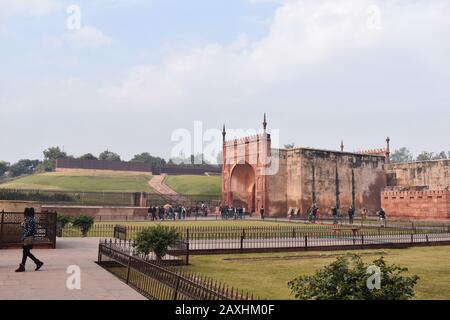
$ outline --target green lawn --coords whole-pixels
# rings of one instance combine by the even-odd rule
[[[178,193],[182,194],[193,195],[219,196],[221,192],[221,176],[210,176],[188,175],[175,175],[173,176],[166,176],[165,182],[167,185]]]
[[[312,274],[319,268],[323,267],[336,259],[333,255],[351,253],[360,253],[366,262],[370,262],[381,256],[385,257],[387,262],[401,265],[408,268],[411,273],[419,275],[420,279],[416,287],[416,299],[450,299],[450,246],[439,246],[437,247],[418,247],[406,249],[367,250],[345,251],[313,252],[253,254],[214,255],[202,256],[190,256],[190,265],[184,268],[212,278],[243,290],[251,292],[262,298],[275,299],[294,299],[287,285],[288,281],[300,275],[307,274]]]
[[[97,192],[154,192],[152,188],[148,185],[148,181],[153,177],[150,174],[142,173],[102,172],[56,172],[37,174],[24,177],[4,184],[0,184],[0,188],[15,189],[27,189],[50,190]]]

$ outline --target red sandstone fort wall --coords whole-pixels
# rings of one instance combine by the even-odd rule
[[[387,214],[388,218],[401,218],[422,219],[437,220],[450,218],[450,190],[427,190],[425,191],[388,191],[382,192],[381,197],[382,206]]]
[[[405,187],[414,186],[427,186],[433,189],[441,189],[450,186],[450,160],[437,160],[435,161],[429,161],[394,164],[387,165],[388,185],[391,186],[401,186]]]

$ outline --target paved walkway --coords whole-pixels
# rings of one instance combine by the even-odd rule
[[[175,191],[165,184],[164,181],[167,175],[168,174],[163,174],[159,175],[155,175],[149,182],[149,186],[154,189],[157,193],[161,194],[168,202],[173,203],[184,203],[188,201],[189,200],[180,195]]]
[[[58,299],[69,300],[75,299],[90,300],[140,300],[145,298],[113,275],[96,264],[99,238],[57,238],[57,249],[33,249],[35,256],[46,263],[39,272],[34,271],[35,264],[31,261],[27,261],[27,271],[23,273],[15,273],[14,271],[18,266],[21,255],[21,249],[10,249],[0,250],[0,300],[18,299],[23,300],[31,300],[35,299],[50,300]],[[81,290],[69,290],[66,286],[67,278],[71,276],[65,272],[70,265],[76,265],[80,267],[81,273]]]

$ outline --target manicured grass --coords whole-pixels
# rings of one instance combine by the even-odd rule
[[[166,177],[165,182],[168,186],[178,193],[182,194],[193,195],[219,196],[221,192],[221,176],[210,176],[188,175],[178,175],[170,176],[170,175]]]
[[[249,291],[262,298],[275,299],[294,299],[286,283],[299,275],[312,274],[318,269],[333,262],[336,254],[351,254],[360,253],[365,262],[370,262],[383,255],[388,263],[394,263],[408,268],[410,273],[419,275],[420,279],[416,287],[416,299],[450,299],[450,246],[439,246],[437,247],[418,247],[406,249],[367,250],[284,253],[250,254],[217,255],[199,256],[190,256],[190,265],[184,268],[212,278],[238,288]]]
[[[152,177],[152,175],[144,173],[112,172],[88,171],[80,172],[56,172],[37,174],[25,177],[0,185],[0,188],[15,189],[61,190],[68,191],[101,192],[155,192],[147,183]]]

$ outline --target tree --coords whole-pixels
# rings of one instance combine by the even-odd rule
[[[0,176],[4,175],[9,169],[10,165],[8,162],[0,161]]]
[[[46,160],[52,160],[63,159],[67,157],[67,154],[64,152],[58,147],[51,147],[43,151],[45,161]]]
[[[158,225],[158,226],[145,229],[138,233],[135,241],[133,245],[136,250],[141,254],[147,256],[150,252],[154,252],[157,260],[160,260],[167,254],[169,247],[174,245],[179,238],[179,234],[175,229],[164,226]]]
[[[312,276],[306,275],[298,277],[288,282],[288,286],[297,299],[330,300],[406,300],[414,297],[414,287],[417,283],[419,277],[415,275],[407,276],[403,274],[409,270],[407,268],[403,268],[396,265],[389,265],[385,262],[383,257],[373,261],[371,265],[364,264],[360,257],[356,255],[351,259],[340,257],[334,262],[322,269],[320,269]],[[368,284],[374,285],[373,277],[377,268],[379,268],[380,286],[370,289]]]
[[[405,147],[403,147],[401,148],[396,150],[392,153],[390,157],[390,161],[393,163],[402,163],[409,162],[413,161],[413,155],[409,149]]]
[[[145,153],[138,154],[133,157],[133,159],[131,159],[131,162],[137,162],[150,164],[154,166],[157,166],[166,164],[166,163],[165,159],[158,157],[153,156],[149,153],[147,152],[143,152]]]
[[[417,156],[416,160],[419,161],[428,161],[433,159],[433,157],[434,153],[432,152],[423,151]]]
[[[82,215],[80,216],[76,216],[73,218],[72,219],[72,225],[79,228],[81,232],[83,237],[87,237],[87,235],[89,231],[94,223],[94,218],[89,216]]]
[[[50,147],[47,149],[43,151],[44,157],[44,161],[39,165],[38,170],[47,172],[52,171],[55,169],[56,165],[56,160],[68,158],[66,152],[61,151],[61,149],[57,146],[55,147]]]
[[[83,160],[97,160],[99,159],[90,153],[86,153],[88,154],[85,154],[79,157],[78,159]]]
[[[40,163],[40,160],[35,160],[23,159],[10,166],[9,171],[11,175],[11,176],[15,177],[26,174],[30,174],[34,173],[37,167]]]
[[[442,160],[447,159],[447,153],[444,151],[439,152],[441,153],[437,153],[432,156],[432,160]]]
[[[291,149],[295,147],[295,144],[293,143],[289,143],[291,144],[285,144],[284,147],[286,149]]]
[[[107,150],[103,152],[99,155],[99,160],[116,161],[121,161],[121,159],[119,155],[115,153],[108,150]]]

